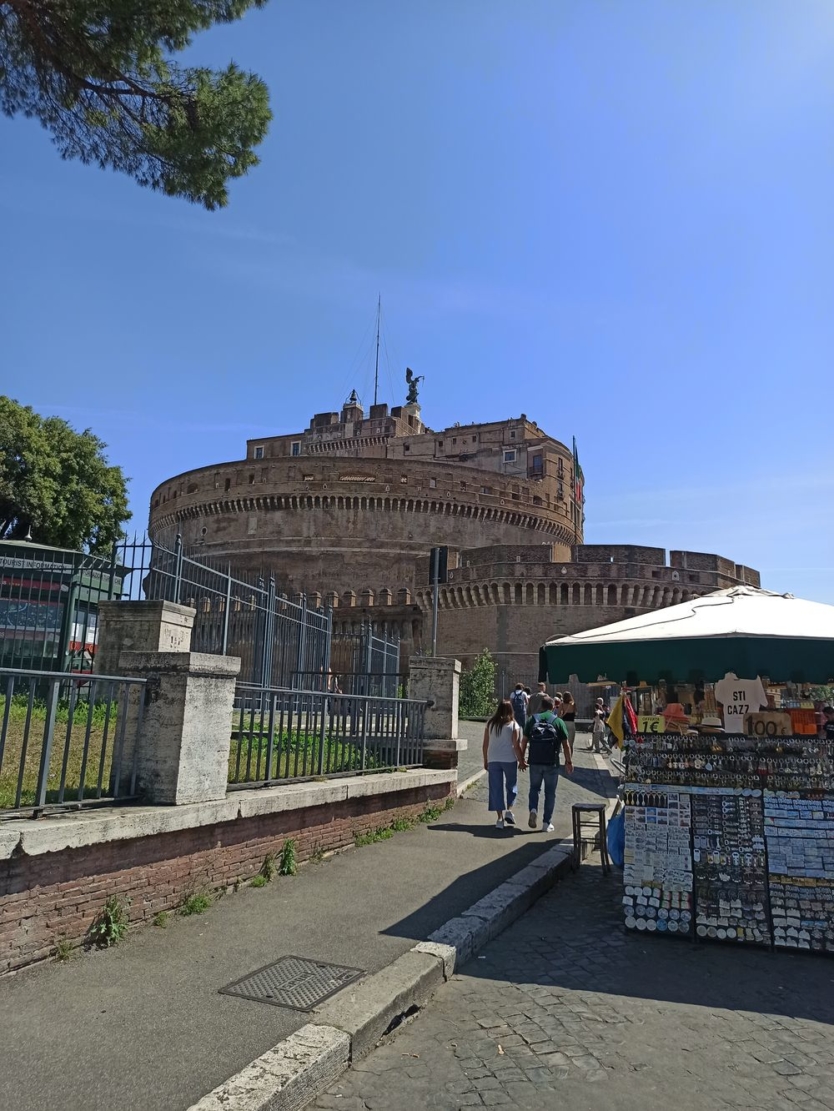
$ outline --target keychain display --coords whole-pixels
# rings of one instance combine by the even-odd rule
[[[834,743],[807,737],[749,737],[738,735],[661,734],[635,737],[626,748],[624,912],[628,929],[693,936],[699,939],[834,952]]]
[[[769,868],[769,880],[774,940],[776,946],[834,953],[834,794],[825,794],[815,797],[802,797],[801,793],[777,793],[766,791],[764,798],[764,809]]]
[[[689,935],[692,929],[692,888],[691,811],[689,795],[681,792],[661,789],[645,790],[635,787],[625,792],[626,816],[623,907],[626,928],[642,931]]]
[[[761,792],[755,794],[694,794],[692,798],[693,824],[693,867],[696,897],[696,932],[698,937],[769,945],[771,940],[768,907],[765,834]]]

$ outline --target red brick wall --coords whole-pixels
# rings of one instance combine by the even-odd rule
[[[267,853],[278,853],[287,839],[295,839],[299,863],[309,859],[317,851],[329,852],[354,844],[354,836],[389,825],[396,817],[417,817],[428,802],[444,801],[450,795],[450,784],[442,783],[411,790],[347,800],[338,804],[291,811],[125,841],[116,841],[37,856],[16,855],[0,863],[0,974],[51,956],[59,939],[82,943],[109,895],[132,899],[129,913],[132,924],[148,921],[160,910],[174,910],[192,893],[225,889],[258,873]]]

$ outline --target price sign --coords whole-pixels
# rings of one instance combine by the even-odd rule
[[[766,737],[780,737],[791,736],[793,732],[790,714],[783,712],[768,711],[747,714],[745,720],[746,731],[749,736]]]
[[[642,734],[657,734],[665,732],[664,716],[660,715],[638,715],[638,732]]]

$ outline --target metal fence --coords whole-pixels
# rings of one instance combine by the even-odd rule
[[[333,635],[331,644],[329,674],[324,676],[319,672],[298,672],[293,677],[293,686],[320,691],[326,690],[344,694],[394,698],[405,696],[407,680],[400,672],[400,642],[398,636],[384,637],[375,632],[372,623],[363,622],[357,630]]]
[[[262,685],[289,685],[294,675],[317,675],[324,682],[329,670],[332,629],[331,611],[309,606],[303,595],[298,603],[277,590],[275,577],[253,576],[249,579],[232,575],[230,566],[218,567],[209,560],[186,554],[179,536],[173,550],[141,538],[119,544],[115,558],[124,581],[124,599],[162,599],[193,607],[196,613],[191,645],[192,651],[241,657],[241,676],[245,681]]]
[[[141,679],[0,668],[0,818],[127,799],[135,796],[143,698],[138,696],[146,681]]]
[[[422,765],[425,702],[398,698],[370,697],[238,684],[236,691],[228,780],[231,788],[348,774],[361,774]]]

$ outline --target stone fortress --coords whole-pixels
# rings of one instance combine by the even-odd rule
[[[274,573],[279,588],[292,597],[304,592],[310,604],[334,606],[334,629],[345,632],[365,621],[402,636],[402,659],[431,645],[431,590],[429,586],[429,550],[434,546],[448,546],[448,582],[439,589],[438,654],[458,657],[467,667],[485,646],[496,656],[503,684],[536,680],[540,644],[554,635],[580,631],[738,584],[761,585],[758,572],[717,555],[672,550],[634,545],[584,545],[584,484],[574,452],[525,417],[433,430],[423,425],[414,387],[405,406],[372,405],[367,417],[354,391],[339,412],[318,413],[304,432],[247,441],[246,459],[199,468],[164,481],[151,495],[150,537],[170,544],[178,532],[187,551],[241,571]]]

